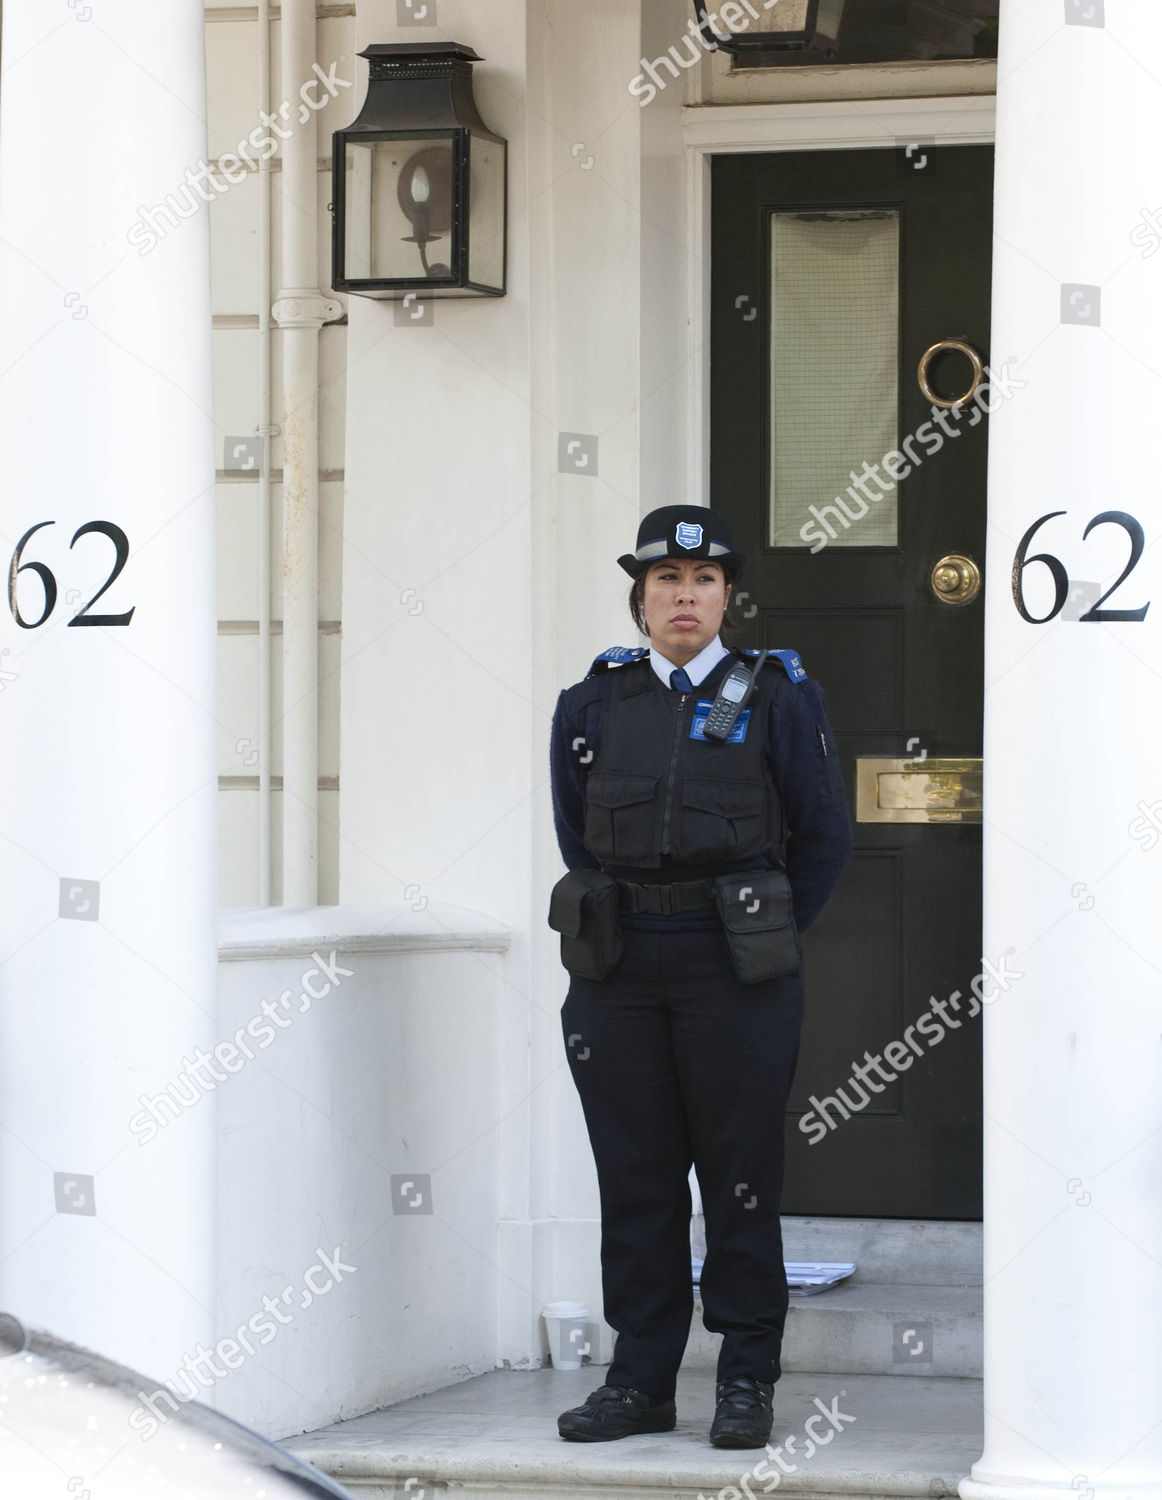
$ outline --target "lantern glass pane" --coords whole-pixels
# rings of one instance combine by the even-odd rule
[[[474,284],[500,288],[504,283],[505,225],[505,167],[506,148],[504,143],[472,131],[470,138],[469,280]]]
[[[898,447],[898,356],[899,210],[878,208],[776,212],[771,217],[770,421],[771,425],[769,541],[773,546],[804,547],[817,542],[825,525],[833,546],[896,546],[898,485],[886,474],[887,490],[866,478],[866,470]],[[852,470],[863,487],[853,487]]]
[[[836,48],[832,57],[823,46],[783,50],[763,48],[759,37],[800,29],[810,14],[804,0],[780,0],[771,10],[760,4],[751,6],[762,18],[753,19],[739,2],[736,13],[730,0],[716,6],[696,0],[696,4],[719,17],[715,30],[721,34],[729,30],[745,42],[749,37],[760,50],[741,51],[731,58],[732,71],[794,67],[992,58],[997,56],[1000,0],[909,0],[909,4],[888,4],[883,0],[819,0],[815,18],[817,39]],[[723,12],[742,24],[725,26]]]
[[[345,279],[423,280],[451,278],[452,270],[453,140],[447,137],[362,141],[346,140]]]

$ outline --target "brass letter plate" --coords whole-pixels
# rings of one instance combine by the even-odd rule
[[[983,811],[983,762],[981,758],[936,758],[923,760],[857,757],[857,822],[919,823],[981,823]]]

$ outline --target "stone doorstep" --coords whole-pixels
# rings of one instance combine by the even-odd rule
[[[964,1221],[816,1218],[785,1216],[782,1220],[785,1259],[797,1261],[854,1261],[860,1281],[911,1285],[980,1286],[983,1280],[983,1225],[978,1221]],[[704,1227],[696,1219],[691,1236],[704,1244]]]
[[[652,1495],[678,1500],[737,1500],[738,1494],[771,1492],[778,1468],[763,1449],[721,1450],[709,1446],[706,1434],[715,1409],[713,1372],[680,1371],[677,1392],[677,1426],[669,1432],[598,1443],[567,1442],[556,1432],[556,1417],[603,1382],[607,1366],[586,1364],[579,1370],[494,1371],[301,1436],[282,1439],[282,1444],[367,1500],[427,1500],[464,1491],[481,1500],[523,1495],[565,1500],[641,1500]],[[983,1449],[982,1383],[965,1379],[847,1375],[787,1374],[776,1386],[771,1448],[797,1440],[785,1453],[779,1492],[822,1500],[833,1497],[896,1497],[925,1500],[952,1495]],[[805,1460],[805,1422],[839,1398],[838,1412],[854,1419]],[[822,1419],[813,1425],[820,1437],[832,1429]]]
[[[983,1296],[981,1286],[967,1287],[873,1283],[853,1279],[811,1297],[792,1297],[783,1346],[783,1362],[786,1372],[809,1371],[891,1376],[914,1375],[979,1378],[983,1369]],[[683,1369],[715,1369],[722,1336],[708,1331],[703,1325],[701,1301],[696,1292],[690,1337],[683,1358]],[[903,1334],[912,1329],[913,1337],[905,1341]]]

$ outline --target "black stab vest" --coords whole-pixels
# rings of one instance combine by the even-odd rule
[[[600,746],[586,770],[584,845],[604,866],[656,869],[663,865],[737,870],[782,862],[785,823],[778,791],[766,769],[767,735],[775,672],[761,669],[752,698],[745,739],[734,744],[690,737],[696,701],[716,696],[706,683],[683,695],[665,687],[646,658],[605,670]],[[674,869],[675,879],[699,877],[709,870]],[[724,657],[724,670],[710,674],[717,685],[733,663]]]

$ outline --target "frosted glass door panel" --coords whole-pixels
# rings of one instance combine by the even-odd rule
[[[898,357],[899,211],[894,209],[776,212],[771,217],[771,428],[769,540],[773,546],[810,547],[823,535],[828,546],[894,546],[897,542],[897,488],[881,460],[898,447]]]

